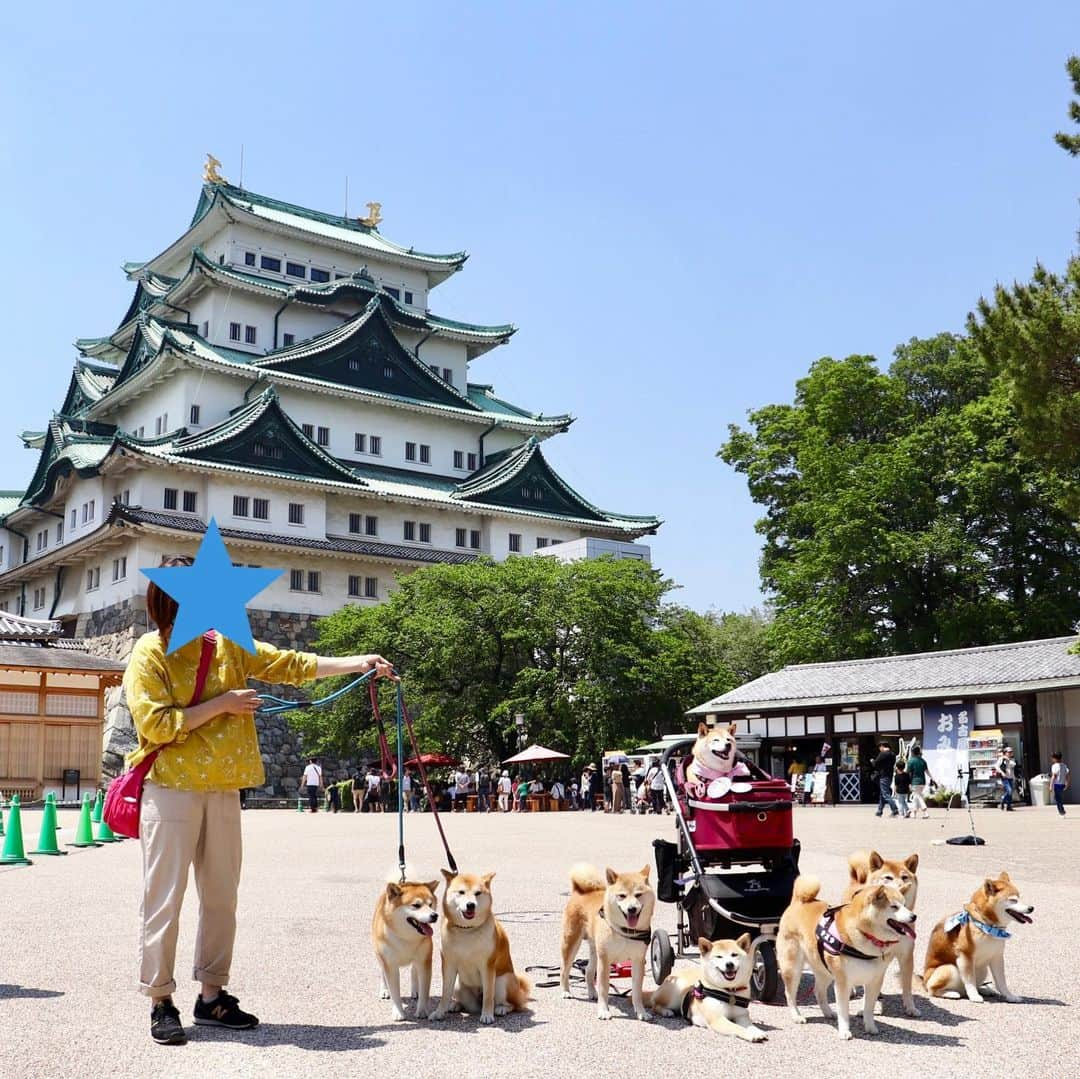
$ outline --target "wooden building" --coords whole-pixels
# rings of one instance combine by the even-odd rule
[[[8,798],[15,792],[27,800],[40,798],[46,789],[61,789],[64,771],[78,770],[81,789],[92,789],[100,783],[105,689],[120,682],[125,665],[89,654],[79,641],[63,637],[60,622],[28,619],[4,613],[0,614],[0,791]]]

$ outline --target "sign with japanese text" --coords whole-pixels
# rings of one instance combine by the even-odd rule
[[[974,702],[964,702],[949,704],[927,704],[923,706],[923,754],[926,759],[930,774],[938,784],[949,789],[966,790],[969,766],[969,740],[974,717]]]

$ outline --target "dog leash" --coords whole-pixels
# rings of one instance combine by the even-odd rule
[[[375,673],[374,668],[346,685],[322,698],[313,700],[299,699],[285,699],[269,694],[259,694],[257,698],[266,703],[258,710],[264,715],[275,715],[291,711],[325,706],[372,678]]]

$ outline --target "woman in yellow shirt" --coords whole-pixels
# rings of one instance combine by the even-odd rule
[[[133,767],[155,749],[160,750],[144,784],[140,829],[144,868],[140,945],[140,990],[152,999],[151,1036],[161,1044],[179,1044],[187,1039],[171,996],[176,987],[173,972],[180,912],[190,866],[194,866],[200,906],[193,978],[202,984],[194,1010],[194,1023],[244,1030],[258,1025],[258,1018],[240,1009],[236,998],[226,993],[235,935],[237,896],[241,863],[240,788],[261,786],[266,780],[253,716],[260,704],[256,691],[245,687],[248,679],[296,685],[324,676],[375,671],[376,677],[393,676],[389,662],[375,654],[335,658],[279,649],[257,641],[255,656],[218,634],[199,703],[191,705],[203,643],[201,637],[168,654],[168,639],[177,614],[177,603],[151,582],[145,595],[148,614],[158,628],[137,640],[123,680],[139,743],[127,761]],[[191,565],[191,558],[164,559],[163,566]]]

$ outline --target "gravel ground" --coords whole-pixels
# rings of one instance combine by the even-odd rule
[[[803,841],[803,869],[823,878],[826,897],[840,897],[850,849],[870,845],[893,857],[918,851],[922,859],[919,907],[922,943],[937,919],[958,909],[985,875],[1007,867],[1036,911],[1034,925],[1017,928],[1006,952],[1010,987],[1026,999],[1021,1005],[921,1000],[923,1019],[908,1019],[901,1014],[895,971],[887,978],[879,1037],[868,1038],[854,1019],[855,1041],[843,1043],[813,1005],[807,1026],[794,1026],[783,1007],[754,1004],[753,1020],[770,1031],[768,1043],[747,1045],[671,1020],[640,1024],[620,1000],[621,1018],[601,1024],[585,999],[562,1000],[556,988],[538,988],[532,1014],[511,1016],[486,1029],[473,1018],[451,1016],[442,1026],[389,1022],[389,1005],[381,1000],[367,931],[374,899],[396,857],[396,818],[252,810],[244,814],[245,866],[240,899],[240,926],[231,988],[263,1021],[257,1031],[239,1034],[191,1026],[184,1047],[156,1047],[148,1037],[148,1005],[133,990],[141,858],[135,841],[36,861],[32,868],[0,868],[0,1077],[323,1076],[340,1076],[358,1067],[391,1076],[465,1070],[470,1077],[608,1073],[675,1075],[708,1060],[709,1071],[750,1068],[764,1076],[795,1074],[824,1064],[831,1076],[864,1078],[881,1070],[936,1076],[1080,1075],[1080,1052],[1068,1025],[1080,999],[1075,913],[1080,907],[1080,812],[1061,820],[1052,809],[1023,809],[1011,815],[976,809],[976,823],[987,847],[936,846],[935,841],[967,831],[964,815],[913,821],[876,819],[870,807],[796,809],[796,832]],[[630,869],[652,861],[652,838],[673,836],[673,818],[548,813],[534,816],[457,815],[446,822],[461,867],[497,873],[492,889],[519,968],[558,962],[559,919],[571,863],[581,860]],[[440,846],[430,817],[407,817],[410,862],[438,876]],[[177,974],[190,970],[197,903],[192,887],[183,917]],[[182,980],[176,1003],[189,1021],[195,986]],[[40,817],[29,810],[22,817],[28,847],[36,846]],[[673,907],[660,903],[656,924],[674,927]],[[61,840],[71,839],[76,814],[63,812]]]

